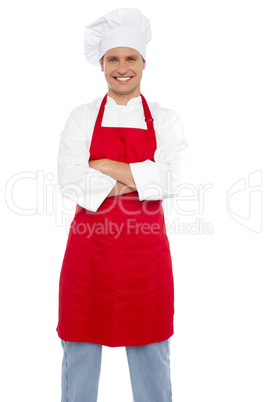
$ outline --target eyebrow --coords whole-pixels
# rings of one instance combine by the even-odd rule
[[[133,54],[131,55],[126,56],[126,58],[135,58],[138,56]],[[114,55],[112,56],[113,55],[109,55],[105,57],[108,58],[117,58],[119,57]]]

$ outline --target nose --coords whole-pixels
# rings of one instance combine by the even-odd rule
[[[127,71],[127,67],[124,61],[122,59],[119,63],[118,68],[118,73],[122,75],[124,75]]]

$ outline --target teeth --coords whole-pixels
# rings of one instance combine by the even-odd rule
[[[116,77],[117,80],[122,81],[126,81],[132,78],[130,77]]]

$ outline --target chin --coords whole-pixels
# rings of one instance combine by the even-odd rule
[[[122,88],[116,89],[118,88],[114,89],[116,88],[113,89],[116,93],[121,94],[121,95],[134,93],[137,89],[137,87],[133,87],[135,88]]]

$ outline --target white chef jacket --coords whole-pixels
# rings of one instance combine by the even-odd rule
[[[71,111],[61,134],[58,153],[58,181],[60,193],[86,209],[96,212],[99,207],[115,185],[116,180],[109,176],[93,168],[89,167],[88,163],[90,155],[90,146],[95,123],[103,97],[99,97],[92,102],[81,105]],[[152,115],[156,137],[157,147],[154,154],[154,161],[148,160],[140,162],[129,163],[130,167],[137,189],[139,200],[157,200],[175,196],[181,183],[183,170],[187,162],[188,157],[187,150],[187,142],[184,137],[182,124],[177,114],[173,110],[162,108],[159,104],[146,100]],[[117,105],[113,98],[108,95],[101,126],[110,127],[127,127],[138,128],[146,130],[147,126],[145,120],[141,96],[130,99],[127,105]]]

